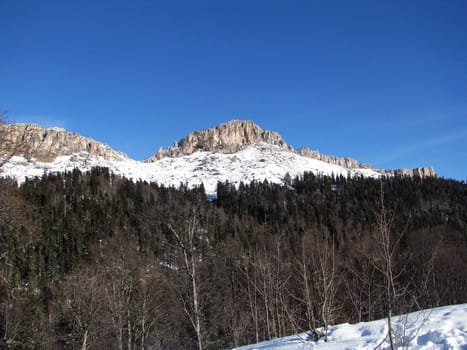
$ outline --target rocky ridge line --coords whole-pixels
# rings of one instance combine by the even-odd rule
[[[292,150],[277,132],[264,130],[250,120],[233,120],[205,130],[191,132],[190,134],[166,149],[160,148],[155,155],[145,160],[145,162],[154,162],[163,158],[168,157],[174,158],[192,154],[198,150],[229,154],[237,152],[252,144],[263,142]]]
[[[359,162],[355,159],[346,157],[345,158],[323,154],[316,150],[312,150],[307,147],[304,147],[297,150],[296,153],[302,156],[309,158],[320,160],[328,163],[338,165],[350,169],[362,168],[367,169],[373,169],[373,167],[369,164]]]
[[[402,169],[390,170],[376,169],[370,165],[361,163],[352,158],[344,158],[322,154],[318,151],[302,148],[296,151],[284,141],[277,132],[264,130],[251,121],[235,120],[204,130],[193,132],[166,150],[159,149],[156,155],[145,160],[145,162],[154,162],[166,157],[174,158],[192,154],[199,150],[230,154],[235,153],[255,143],[262,142],[278,146],[286,150],[308,158],[320,160],[330,164],[338,165],[348,169],[372,169],[384,175],[395,176],[428,177],[437,176],[432,167],[424,167],[412,169]],[[44,128],[35,124],[0,124],[0,166],[13,156],[21,156],[29,160],[34,159],[44,162],[51,162],[58,156],[70,155],[74,153],[85,152],[92,156],[99,156],[105,159],[120,160],[129,159],[126,155],[113,149],[109,146],[86,137],[57,128]]]
[[[282,137],[276,132],[272,131],[264,130],[250,120],[233,120],[211,128],[199,131],[195,131],[190,134],[166,149],[159,148],[155,155],[146,159],[145,162],[154,162],[165,157],[174,158],[192,154],[198,150],[229,154],[237,152],[254,143],[263,142],[281,147],[297,154],[308,158],[320,160],[327,163],[341,166],[348,169],[371,169],[376,170],[384,175],[394,176],[427,177],[436,176],[435,170],[431,167],[425,167],[410,169],[397,169],[393,170],[375,169],[372,165],[365,163],[361,163],[352,158],[327,155],[323,154],[318,151],[303,147],[296,151],[284,141]]]
[[[361,163],[356,160],[352,158],[345,158],[323,154],[318,151],[314,150],[304,147],[296,151],[297,154],[310,158],[320,160],[328,163],[338,165],[350,169],[370,169],[375,170],[384,175],[393,176],[400,176],[419,177],[423,178],[428,177],[437,177],[436,173],[433,167],[421,167],[410,169],[404,169],[406,168],[389,170],[383,169],[375,169],[371,164],[365,163]]]
[[[46,162],[50,162],[59,156],[71,155],[73,153],[86,152],[94,156],[99,156],[108,159],[114,159],[121,160],[129,158],[125,154],[114,150],[109,146],[89,138],[84,137],[76,133],[72,133],[59,128],[45,128],[36,124],[10,124],[8,125],[0,125],[0,158],[6,160],[14,156],[21,156],[29,160],[34,158],[39,161]]]

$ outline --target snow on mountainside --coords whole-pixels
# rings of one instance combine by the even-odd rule
[[[296,151],[285,142],[278,133],[262,129],[251,121],[234,120],[209,129],[193,132],[166,150],[160,150],[156,155],[143,162],[133,160],[106,145],[74,133],[58,128],[46,128],[32,124],[22,124],[0,125],[0,177],[14,177],[20,183],[27,177],[42,176],[44,173],[70,171],[76,167],[86,172],[95,166],[108,167],[116,174],[132,179],[158,183],[163,185],[178,187],[182,182],[192,186],[203,183],[208,194],[215,194],[217,181],[235,183],[267,180],[274,183],[282,183],[287,172],[293,177],[308,172],[324,175],[363,176],[376,177],[383,175],[436,176],[432,168],[389,170],[376,169],[352,159],[329,156],[307,149]]]
[[[398,349],[429,350],[467,350],[467,304],[462,304],[426,310],[394,318],[394,323],[397,339]],[[279,350],[298,350],[305,349],[328,350],[357,350],[390,349],[389,343],[385,340],[387,333],[387,321],[385,319],[355,324],[342,324],[330,327],[328,343],[323,340],[314,341],[309,333],[304,333],[251,345],[240,347],[235,350],[264,350],[268,349]]]
[[[264,143],[256,143],[236,153],[228,154],[200,151],[186,156],[175,158],[164,158],[151,163],[145,163],[129,159],[123,160],[107,159],[97,156],[91,156],[85,153],[78,153],[67,156],[61,156],[49,163],[26,159],[22,157],[12,157],[0,170],[0,176],[14,178],[20,183],[27,177],[42,176],[44,173],[70,171],[76,167],[86,172],[94,166],[108,167],[116,174],[132,179],[158,183],[168,186],[178,186],[182,183],[186,183],[190,186],[198,185],[203,183],[208,194],[215,194],[217,182],[223,182],[228,181],[235,184],[242,182],[250,182],[254,180],[262,181],[266,179],[270,182],[277,183],[283,183],[284,176],[288,173],[293,177],[302,174],[306,171],[310,171],[316,174],[353,176],[358,175],[377,177],[381,174],[371,169],[349,169],[314,159],[304,157],[277,146]]]

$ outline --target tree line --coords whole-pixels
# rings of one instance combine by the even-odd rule
[[[465,183],[446,179],[397,177],[380,180],[362,178],[324,177],[307,174],[287,181],[285,186],[263,182],[235,185],[219,182],[216,200],[208,200],[202,186],[190,189],[182,183],[177,189],[144,182],[135,182],[114,175],[104,168],[95,168],[86,174],[77,170],[28,180],[20,186],[10,180],[0,180],[0,347],[15,349],[223,349],[282,336],[304,330],[312,330],[315,336],[326,336],[326,328],[334,323],[367,321],[421,308],[466,302],[467,187]]]

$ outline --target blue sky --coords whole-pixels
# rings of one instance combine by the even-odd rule
[[[0,0],[0,108],[8,110],[10,122],[35,122],[47,126],[59,126],[106,143],[136,159],[142,159],[153,154],[159,146],[167,147],[190,131],[207,128],[232,119],[251,119],[265,129],[278,131],[294,148],[306,146],[328,154],[347,156],[384,168],[431,166],[443,177],[467,180],[467,0],[379,1],[288,0],[280,1],[231,0],[193,1],[48,1]]]

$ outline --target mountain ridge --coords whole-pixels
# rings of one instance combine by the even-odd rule
[[[167,157],[180,157],[185,155],[189,155],[199,150],[223,153],[229,154],[237,152],[252,144],[263,142],[283,148],[293,150],[283,139],[278,133],[274,131],[264,130],[251,120],[232,120],[210,128],[191,132],[172,146],[165,149],[159,148],[155,155],[146,159],[145,162],[152,162]]]
[[[76,133],[69,132],[64,129],[55,127],[49,128],[45,128],[37,124],[22,123],[12,124],[0,125],[0,158],[4,160],[8,159],[14,156],[20,156],[30,160],[34,158],[40,161],[49,162],[58,157],[80,152],[86,152],[93,156],[100,156],[106,159],[125,159],[129,157],[125,154],[115,150],[103,143],[80,135]]]
[[[93,166],[109,167],[114,173],[137,180],[151,181],[166,185],[177,186],[181,183],[186,183],[192,186],[200,184],[209,184],[209,192],[214,194],[217,181],[227,181],[238,184],[242,181],[265,180],[283,183],[286,175],[297,176],[307,172],[323,175],[357,176],[372,177],[401,175],[424,177],[436,175],[432,167],[409,169],[386,170],[376,169],[351,158],[324,155],[319,152],[304,148],[295,151],[277,132],[264,130],[251,121],[234,120],[211,128],[191,133],[172,146],[143,161],[136,161],[104,144],[86,137],[57,128],[44,128],[35,124],[22,124],[0,125],[0,176],[4,177],[8,176],[16,178],[19,183],[26,177],[40,176],[45,173],[69,171],[74,168],[89,170]]]
[[[274,131],[264,130],[251,120],[232,120],[210,128],[198,131],[193,131],[173,145],[165,149],[159,148],[156,154],[144,160],[146,162],[154,162],[162,159],[166,157],[174,158],[189,155],[199,150],[206,151],[217,152],[227,154],[235,153],[245,148],[250,145],[260,142],[264,142],[268,144],[275,145],[301,156],[322,161],[331,164],[340,166],[349,169],[373,169],[384,175],[415,176],[424,177],[437,175],[432,167],[404,168],[387,170],[374,168],[371,164],[359,162],[355,159],[348,157],[342,157],[324,154],[316,150],[312,150],[307,147],[303,147],[297,150],[287,144],[280,134]]]

